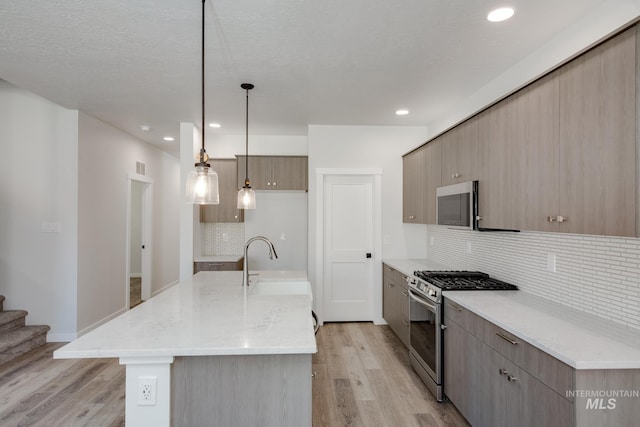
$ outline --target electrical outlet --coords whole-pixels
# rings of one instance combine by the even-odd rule
[[[149,406],[156,405],[157,383],[157,376],[139,376],[138,379],[138,406]]]
[[[553,253],[548,253],[547,256],[547,270],[550,272],[556,272],[556,255]]]

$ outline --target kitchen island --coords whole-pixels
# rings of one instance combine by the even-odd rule
[[[312,321],[310,295],[261,295],[241,286],[242,272],[202,272],[178,284],[54,352],[54,358],[85,358],[118,357],[126,367],[126,421],[129,426],[230,425],[311,426],[311,355],[317,351]],[[287,277],[282,280],[298,280],[302,278]]]

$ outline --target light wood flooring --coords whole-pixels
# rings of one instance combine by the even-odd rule
[[[141,278],[130,278],[130,309],[142,303],[141,292]]]
[[[388,326],[376,326],[371,323],[329,323],[321,327],[317,336],[318,352],[313,358],[313,369],[315,376],[313,386],[313,426],[411,427],[434,427],[469,426],[451,403],[438,403],[409,365],[408,351]]]
[[[397,427],[424,426],[443,427],[468,425],[451,404],[437,403],[408,364],[407,350],[387,326],[375,326],[370,323],[333,323],[322,326],[317,335],[319,352],[313,356],[313,427],[356,426],[369,427],[382,426]],[[0,426],[124,426],[124,410],[125,369],[114,359],[53,360],[52,352],[63,344],[51,343],[0,367]]]

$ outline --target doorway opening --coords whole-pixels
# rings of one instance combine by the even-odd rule
[[[130,174],[127,180],[127,231],[126,294],[126,307],[133,308],[151,297],[151,255],[152,191],[153,181],[145,176],[134,174]]]

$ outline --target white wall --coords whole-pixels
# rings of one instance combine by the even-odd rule
[[[248,253],[250,270],[307,270],[307,248],[308,244],[307,221],[307,202],[308,196],[306,192],[280,192],[258,191],[256,195],[256,210],[245,210],[245,236],[246,240],[259,235],[267,237],[274,245],[279,258],[271,261],[268,256],[268,249],[265,243],[261,242],[252,243]]]
[[[77,133],[78,115],[76,111],[68,110],[0,80],[0,202],[0,294],[6,296],[5,309],[26,309],[29,313],[26,324],[46,324],[52,327],[48,337],[50,341],[66,341],[75,330],[76,311],[77,233]],[[60,225],[60,233],[42,233],[42,223],[56,223]]]
[[[253,135],[249,134],[249,155],[307,155],[308,151],[307,140],[307,136],[273,135]],[[224,135],[213,132],[207,132],[207,137],[206,146],[207,152],[211,158],[235,158],[235,155],[240,154],[244,155],[245,151],[245,135]]]
[[[179,277],[179,210],[176,201],[180,200],[179,185],[179,164],[178,159],[152,146],[84,114],[80,114],[79,118],[78,253],[78,314],[77,329],[82,333],[126,310],[126,232],[127,174],[136,172],[136,160],[146,164],[146,176],[153,180],[152,289],[152,293],[176,282]]]
[[[315,208],[315,170],[319,168],[382,168],[382,221],[383,249],[382,258],[426,258],[426,225],[402,224],[402,155],[426,141],[427,127],[335,126],[310,125],[308,137],[309,165],[309,257],[308,269],[310,278],[315,277]]]

